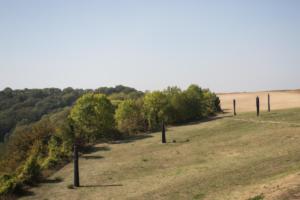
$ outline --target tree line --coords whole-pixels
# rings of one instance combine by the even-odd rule
[[[93,92],[105,94],[110,96],[111,100],[118,101],[130,98],[136,98],[142,96],[144,92],[137,91],[136,89],[120,85],[115,87],[101,87],[94,90],[86,89],[88,90],[78,89],[74,89],[70,87],[62,90],[57,88],[34,89],[14,90],[10,88],[6,88],[0,92],[0,143],[9,137],[16,127],[29,124],[33,122],[39,121],[43,115],[51,113],[56,111],[65,107],[72,106],[77,99],[84,94]]]

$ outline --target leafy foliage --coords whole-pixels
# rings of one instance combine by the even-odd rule
[[[109,96],[111,96],[112,99],[117,99],[121,100],[128,99],[135,99],[140,97],[143,96],[143,92],[137,91],[136,89],[120,85],[119,85],[115,87],[101,87],[95,90],[94,92],[96,93],[100,93],[105,94]]]
[[[5,136],[8,137],[13,130],[16,126],[20,126],[34,122],[40,120],[43,115],[56,111],[58,109],[63,108],[67,106],[71,106],[75,102],[78,97],[82,95],[83,90],[74,90],[71,88],[69,88],[62,90],[54,88],[40,89],[13,90],[9,88],[7,88],[0,92],[0,141],[3,141]]]
[[[77,137],[81,138],[89,142],[93,142],[98,139],[109,138],[114,128],[114,108],[109,99],[105,95],[101,94],[88,93],[79,98],[72,110],[71,109],[70,117],[75,126]]]
[[[168,105],[168,101],[166,96],[163,92],[157,91],[153,91],[155,92],[148,93],[145,95],[144,100],[144,110],[148,125],[149,130],[157,130],[160,126],[162,120],[164,120],[165,114],[166,109]]]
[[[261,195],[258,195],[254,197],[247,199],[250,200],[263,200],[264,199],[264,195],[263,194],[259,194]]]
[[[199,86],[195,85],[190,85],[186,91],[182,91],[178,88],[174,87],[170,87],[166,90],[162,92],[158,91],[146,94],[144,100],[144,113],[147,120],[149,130],[155,130],[159,129],[161,121],[164,120],[167,124],[172,124],[188,122],[198,120],[221,111],[219,98],[213,93],[208,90],[202,90]]]
[[[109,87],[104,87],[93,90],[88,89],[86,90],[80,89],[66,88],[62,90],[57,88],[34,89],[14,90],[7,88],[0,92],[0,142],[8,138],[13,131],[15,127],[28,124],[39,121],[43,115],[48,114],[55,112],[60,109],[67,107],[72,106],[77,99],[84,94],[93,92],[98,93],[102,93],[108,95],[111,100],[118,101],[126,99],[135,99],[143,96],[143,92],[138,91],[133,88],[128,87],[120,85],[119,86],[108,88]]]
[[[143,99],[140,99],[136,101],[129,99],[130,100],[126,100],[119,104],[118,108],[116,111],[115,118],[117,123],[117,127],[120,132],[130,135],[145,131],[146,129],[146,125],[144,116],[142,111],[143,107]]]
[[[32,125],[28,125],[18,128],[12,135],[6,146],[3,160],[6,164],[1,165],[0,171],[11,172],[15,171],[21,163],[23,163],[29,155],[31,150],[39,141],[42,145],[48,142],[55,130],[53,124],[47,119],[46,119]]]

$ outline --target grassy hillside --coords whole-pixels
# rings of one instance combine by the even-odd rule
[[[197,85],[192,84],[185,91],[177,87],[169,87],[165,90],[142,93],[132,88],[122,86],[118,86],[114,88],[103,88],[103,91],[110,95],[101,94],[101,88],[93,91],[84,90],[82,95],[73,106],[67,106],[64,108],[58,108],[52,111],[52,99],[57,97],[55,105],[60,105],[61,99],[66,95],[62,95],[66,90],[53,89],[14,91],[8,88],[1,93],[5,98],[0,98],[2,106],[8,104],[17,109],[18,113],[23,110],[23,103],[17,101],[19,95],[26,91],[26,95],[22,96],[21,100],[31,100],[38,96],[42,102],[44,102],[43,98],[39,94],[45,94],[49,95],[45,104],[48,109],[41,111],[39,105],[45,105],[43,103],[34,103],[25,109],[34,110],[38,110],[41,115],[41,119],[32,123],[32,120],[25,120],[24,123],[18,123],[5,135],[7,139],[4,144],[0,149],[0,198],[14,195],[18,195],[27,188],[42,182],[51,174],[51,172],[72,160],[72,150],[75,143],[79,148],[79,152],[86,152],[83,150],[93,145],[98,141],[107,141],[126,140],[128,137],[147,132],[154,132],[161,129],[161,122],[171,125],[193,122],[213,116],[220,110],[220,101],[215,94],[207,89],[203,89]],[[9,112],[8,116],[15,120],[11,122],[16,122],[24,117],[32,116],[30,112],[19,119],[14,117],[14,112]],[[74,91],[70,87],[67,91]],[[53,96],[53,92],[59,94]],[[0,120],[0,128],[3,121]],[[4,121],[6,125],[6,116]]]
[[[263,193],[266,199],[290,199],[300,193],[300,189],[297,185],[300,181],[300,109],[291,109],[262,114],[261,118],[256,118],[254,113],[245,113],[235,117],[227,116],[221,116],[215,120],[183,126],[169,127],[167,133],[168,144],[160,144],[161,134],[157,133],[139,137],[117,144],[102,144],[96,145],[92,153],[81,156],[80,161],[80,174],[82,187],[75,189],[67,189],[72,182],[72,163],[66,166],[49,178],[48,183],[43,184],[39,187],[32,189],[32,194],[21,199],[134,199],[209,199],[213,200],[220,199],[247,199]]]

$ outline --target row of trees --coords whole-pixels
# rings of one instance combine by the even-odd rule
[[[88,141],[94,141],[98,139],[111,139],[116,137],[119,135],[129,135],[147,131],[156,131],[160,129],[161,123],[163,121],[167,124],[176,124],[189,122],[198,120],[221,111],[219,98],[213,93],[208,90],[204,90],[196,85],[191,85],[188,89],[183,91],[176,87],[170,87],[163,91],[148,92],[143,97],[132,99],[127,99],[114,106],[104,94],[90,93],[83,96],[77,101],[71,112],[70,117],[77,133],[84,139]]]

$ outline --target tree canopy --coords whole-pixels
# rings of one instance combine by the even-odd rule
[[[115,122],[114,121],[114,108],[107,96],[102,94],[88,93],[79,98],[72,109],[70,115],[70,117],[75,126],[75,131],[79,138],[82,138],[88,141],[95,141],[98,139],[109,138],[109,134],[113,131]]]

